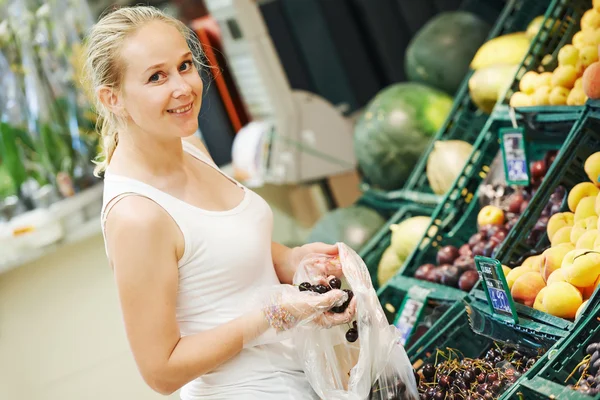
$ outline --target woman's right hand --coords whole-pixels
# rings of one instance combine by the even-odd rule
[[[304,324],[313,322],[322,327],[327,328],[337,325],[347,323],[353,319],[356,307],[356,298],[352,299],[343,313],[334,313],[330,311],[333,307],[340,306],[348,299],[347,293],[341,290],[334,289],[322,294],[309,291],[299,291],[296,287],[289,285],[284,285],[276,294],[272,295],[264,310],[270,325],[278,331],[289,330],[300,324]]]

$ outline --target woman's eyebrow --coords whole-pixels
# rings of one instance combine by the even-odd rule
[[[147,68],[144,72],[145,73],[151,70],[160,68],[164,66],[166,64],[164,63],[158,63]],[[186,58],[192,55],[192,51],[188,51],[180,57],[181,59]]]

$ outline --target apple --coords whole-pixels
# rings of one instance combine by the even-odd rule
[[[464,255],[459,257],[454,261],[454,265],[458,267],[458,268],[462,270],[466,270],[475,269],[475,265],[473,257],[470,255]]]
[[[503,210],[498,207],[491,205],[487,205],[482,208],[478,214],[477,221],[479,226],[492,225],[503,225],[505,221],[504,213]]]

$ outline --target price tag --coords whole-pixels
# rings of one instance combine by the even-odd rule
[[[480,256],[475,256],[475,261],[476,267],[480,274],[492,313],[504,317],[508,317],[518,324],[518,318],[515,306],[502,268],[502,264],[496,259]]]
[[[530,181],[528,158],[527,155],[524,137],[524,129],[511,127],[509,128],[500,128],[499,135],[504,163],[506,180],[508,185],[529,185]]]
[[[421,319],[423,310],[430,290],[416,286],[412,286],[400,307],[394,324],[400,332],[399,344],[406,345],[409,340],[414,328]]]

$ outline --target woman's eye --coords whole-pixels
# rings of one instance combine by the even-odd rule
[[[192,66],[192,62],[188,60],[188,61],[183,62],[180,67],[180,71],[185,71],[191,68]]]
[[[149,79],[149,82],[157,82],[160,78],[160,77],[159,73],[157,73],[153,74]]]

